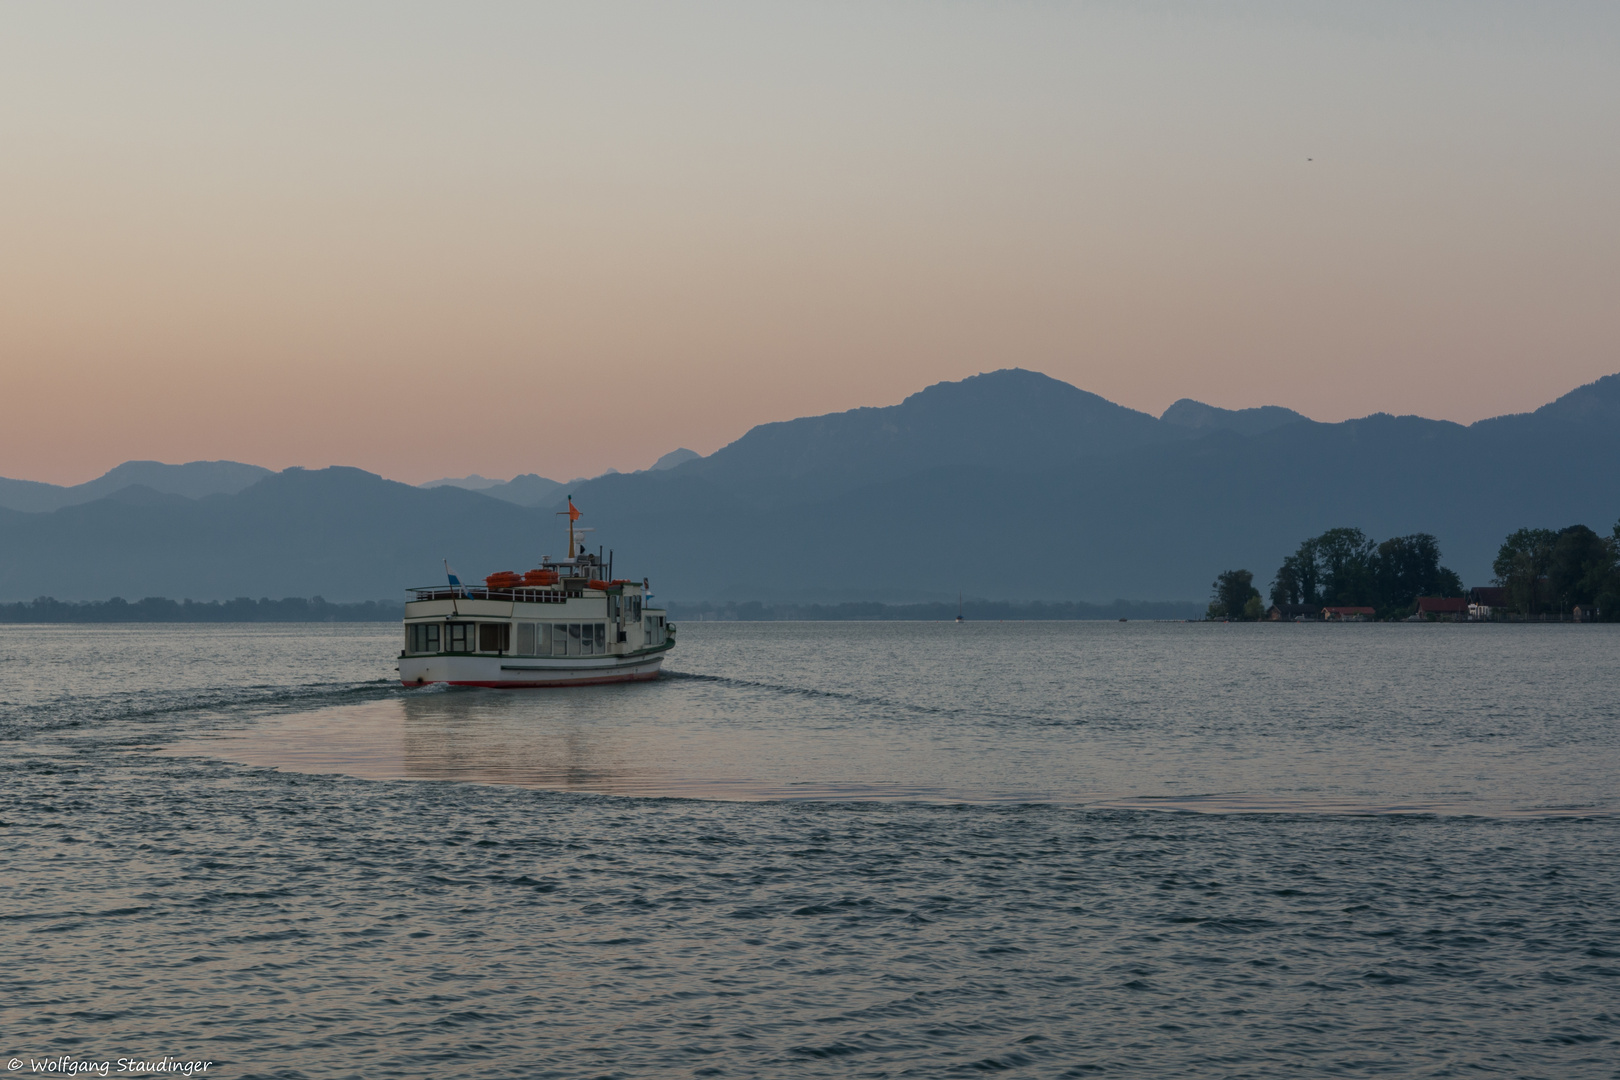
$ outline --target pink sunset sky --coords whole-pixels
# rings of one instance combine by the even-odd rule
[[[410,482],[463,474],[576,476],[639,468],[679,445],[707,453],[761,422],[895,401],[928,384],[1003,367],[1029,367],[1153,414],[1183,395],[1230,408],[1279,403],[1325,421],[1389,410],[1465,421],[1535,407],[1620,365],[1620,4],[1600,3],[1384,2],[1049,3],[1029,2],[540,4],[10,4],[0,11],[0,476],[78,484],[127,459],[233,459],[269,466],[351,464]]]

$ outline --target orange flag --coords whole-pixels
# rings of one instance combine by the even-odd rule
[[[581,511],[573,505],[570,497],[568,504],[568,514],[571,521],[577,521],[581,515]]]

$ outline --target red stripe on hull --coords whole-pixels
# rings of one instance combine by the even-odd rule
[[[655,671],[642,674],[628,674],[582,679],[535,681],[445,681],[445,685],[464,687],[517,689],[586,686],[651,680],[659,678],[660,672]],[[408,687],[434,685],[438,683],[402,681],[402,685]]]

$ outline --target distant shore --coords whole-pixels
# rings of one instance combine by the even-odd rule
[[[266,622],[394,622],[403,619],[403,602],[383,601],[333,603],[318,597],[310,598],[257,599],[246,598],[207,602],[150,597],[131,602],[117,597],[104,601],[68,602],[45,597],[29,601],[0,604],[0,623],[125,623],[148,622],[185,623]]]
[[[0,603],[0,624],[51,623],[395,622],[403,618],[403,603],[392,601],[332,603],[320,597],[216,601],[175,600],[153,597],[131,602],[118,597],[103,601],[61,601],[44,596],[31,601]],[[952,621],[958,615],[957,603],[888,604],[869,602],[814,604],[746,602],[672,601],[668,608],[671,621]],[[1203,605],[1192,601],[1115,602],[1104,604],[1081,602],[1019,602],[967,600],[960,607],[966,621],[1102,620],[1135,619],[1195,619],[1203,616]]]
[[[700,602],[670,601],[668,607],[670,618],[676,622],[723,621],[952,621],[960,611],[956,602],[902,604],[855,602],[827,604],[771,603],[757,601],[737,602]],[[1182,620],[1203,618],[1204,604],[1192,601],[1134,601],[1118,600],[1105,604],[1072,601],[1050,602],[1016,602],[967,599],[961,605],[960,612],[966,621],[1016,621],[1152,619]]]

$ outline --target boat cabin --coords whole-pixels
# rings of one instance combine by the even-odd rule
[[[472,655],[535,657],[590,657],[625,656],[664,647],[669,638],[665,610],[646,607],[646,583],[603,577],[603,560],[597,555],[582,553],[571,559],[544,559],[540,568],[520,575],[506,571],[489,577],[483,587],[456,584],[411,589],[405,612],[403,656]]]

